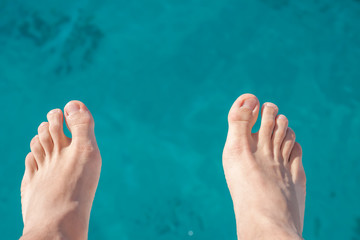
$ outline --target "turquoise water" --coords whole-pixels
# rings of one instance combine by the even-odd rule
[[[83,100],[92,112],[96,122],[96,132],[103,158],[102,174],[91,218],[89,239],[205,239],[236,239],[234,218],[231,201],[224,178],[221,163],[221,154],[227,130],[227,112],[235,98],[246,91],[256,94],[261,102],[270,101],[277,103],[281,112],[287,116],[303,148],[308,185],[304,235],[305,239],[360,239],[360,155],[358,150],[360,145],[360,5],[359,0],[330,1],[256,0],[252,1],[234,0],[112,1],[88,0],[36,1],[0,0],[0,124],[1,128],[0,207],[0,239],[15,239],[21,235],[22,225],[19,188],[24,168],[24,158],[29,150],[29,142],[50,109],[63,106],[71,99]]]

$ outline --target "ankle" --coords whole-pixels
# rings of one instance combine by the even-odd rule
[[[39,222],[35,224],[31,224],[25,225],[23,231],[23,235],[19,240],[52,240],[75,239],[73,240],[82,239],[87,239],[88,226],[88,222],[81,219],[76,215],[70,215],[60,220],[48,222],[44,224]]]
[[[238,231],[237,234],[239,240],[290,240],[303,240],[303,238],[298,233],[284,229],[273,229],[269,231],[265,231],[261,229],[257,229],[257,231]]]
[[[78,229],[77,230],[75,225],[72,230],[68,230],[50,229],[45,228],[43,229],[37,229],[25,230],[24,228],[23,234],[20,239],[21,240],[60,240],[75,239],[73,240],[82,239],[87,239],[87,230],[85,231]]]
[[[24,228],[23,234],[20,239],[21,240],[47,240],[51,239],[58,240],[62,240],[66,238],[58,231],[47,229],[31,229],[33,230],[26,229]]]
[[[271,239],[278,240],[301,240],[303,239],[301,235],[294,226],[289,223],[284,224],[274,221],[270,221],[267,219],[257,219],[257,221],[253,221],[248,217],[246,222],[242,222],[237,220],[237,231],[238,239],[246,240],[249,239],[254,240],[259,239],[273,240]]]

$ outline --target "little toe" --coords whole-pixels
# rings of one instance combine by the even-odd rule
[[[34,156],[32,152],[28,153],[25,159],[25,171],[21,184],[21,195],[22,197],[25,195],[23,195],[28,184],[34,176],[35,175],[38,168],[37,163]]]
[[[271,140],[275,125],[275,119],[278,112],[278,108],[275,104],[271,103],[264,103],[262,109],[262,115],[261,124],[259,132],[259,141],[260,145],[271,146]]]
[[[243,94],[235,101],[231,108],[229,112],[228,118],[229,126],[228,134],[226,144],[229,147],[233,149],[237,149],[245,147],[250,147],[251,139],[251,130],[255,123],[257,119],[259,110],[259,102],[256,96],[249,94]]]
[[[94,125],[94,121],[92,116],[90,112],[86,106],[82,102],[78,101],[70,101],[64,108],[66,123],[72,135],[72,142],[81,142],[85,141],[87,142],[90,140],[95,142]]]
[[[295,186],[296,195],[298,200],[300,216],[301,223],[303,223],[304,219],[305,204],[306,194],[306,176],[302,162],[302,149],[299,143],[296,142],[292,150],[289,163],[290,163],[290,171],[292,176],[292,180]],[[301,231],[302,233],[303,228],[303,224],[301,224]]]
[[[53,148],[53,144],[51,136],[49,130],[49,123],[47,122],[42,122],[38,128],[38,134],[40,142],[43,148],[46,155],[49,155],[51,152]]]
[[[63,146],[67,139],[63,131],[63,115],[61,110],[59,109],[53,109],[47,114],[47,118],[49,123],[49,130],[54,147],[54,149],[60,149],[61,146]]]
[[[293,182],[296,184],[306,184],[306,177],[304,169],[302,162],[302,149],[299,143],[295,142],[290,155],[290,159],[289,161],[291,173],[293,178]]]
[[[272,136],[274,150],[274,154],[276,158],[280,158],[281,154],[280,150],[281,148],[282,143],[286,134],[288,126],[288,119],[283,115],[278,115],[276,118],[276,120],[274,132]]]
[[[295,139],[296,139],[294,131],[290,128],[288,126],[287,131],[284,140],[282,144],[281,151],[283,158],[286,164],[287,163],[289,162],[289,158],[292,150],[295,143]]]
[[[40,142],[39,137],[37,134],[31,141],[30,144],[31,151],[36,160],[38,168],[44,161],[45,157],[45,153],[43,148]]]
[[[28,153],[25,159],[25,174],[29,174],[26,176],[28,176],[32,177],[36,171],[38,167],[34,156],[32,152]]]

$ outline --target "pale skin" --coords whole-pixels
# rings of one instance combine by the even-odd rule
[[[228,116],[229,130],[223,153],[223,164],[225,175],[233,202],[237,227],[238,239],[274,239],[278,240],[287,239],[302,239],[303,222],[305,206],[306,184],[306,179],[302,161],[302,151],[300,146],[295,140],[295,134],[288,126],[288,119],[283,115],[278,115],[278,107],[271,103],[265,103],[262,108],[261,128],[256,134],[251,131],[257,119],[260,107],[259,101],[254,95],[244,94],[237,99],[231,108]]]
[[[38,129],[38,135],[33,138],[30,144],[31,151],[27,156],[25,162],[26,167],[21,187],[22,210],[24,225],[22,240],[72,239],[76,240],[87,239],[89,221],[92,204],[100,175],[101,163],[101,158],[94,134],[94,121],[91,114],[84,104],[78,101],[72,101],[65,106],[64,115],[60,109],[55,109],[49,112],[47,116],[48,121],[41,124]],[[63,129],[63,115],[72,135],[71,139],[65,136]]]
[[[223,154],[223,164],[226,178],[233,201],[237,225],[238,239],[301,239],[305,204],[305,173],[302,166],[300,145],[295,142],[295,136],[293,132],[288,126],[288,121],[284,115],[277,115],[279,109],[273,104],[264,104],[261,127],[258,133],[251,133],[251,129],[256,121],[260,105],[256,97],[250,94],[244,94],[236,100],[229,114],[229,131]],[[78,101],[71,101],[64,107],[64,116],[60,109],[55,109],[49,112],[47,116],[48,121],[41,124],[38,129],[38,133],[30,143],[31,151],[25,159],[25,171],[21,187],[21,197],[24,226],[22,240],[72,239],[77,240],[87,239],[89,220],[92,205],[100,175],[101,165],[101,158],[94,134],[94,121],[90,112],[84,104]],[[66,137],[63,130],[63,116],[73,138]]]

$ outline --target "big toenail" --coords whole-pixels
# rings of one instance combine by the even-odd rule
[[[80,108],[77,104],[70,102],[70,104],[69,102],[65,108],[66,110],[66,115],[69,116],[74,113],[78,112],[80,109]]]
[[[246,99],[243,103],[241,107],[248,108],[248,109],[252,110],[256,107],[257,103],[256,99],[252,98],[247,98],[249,99]]]

